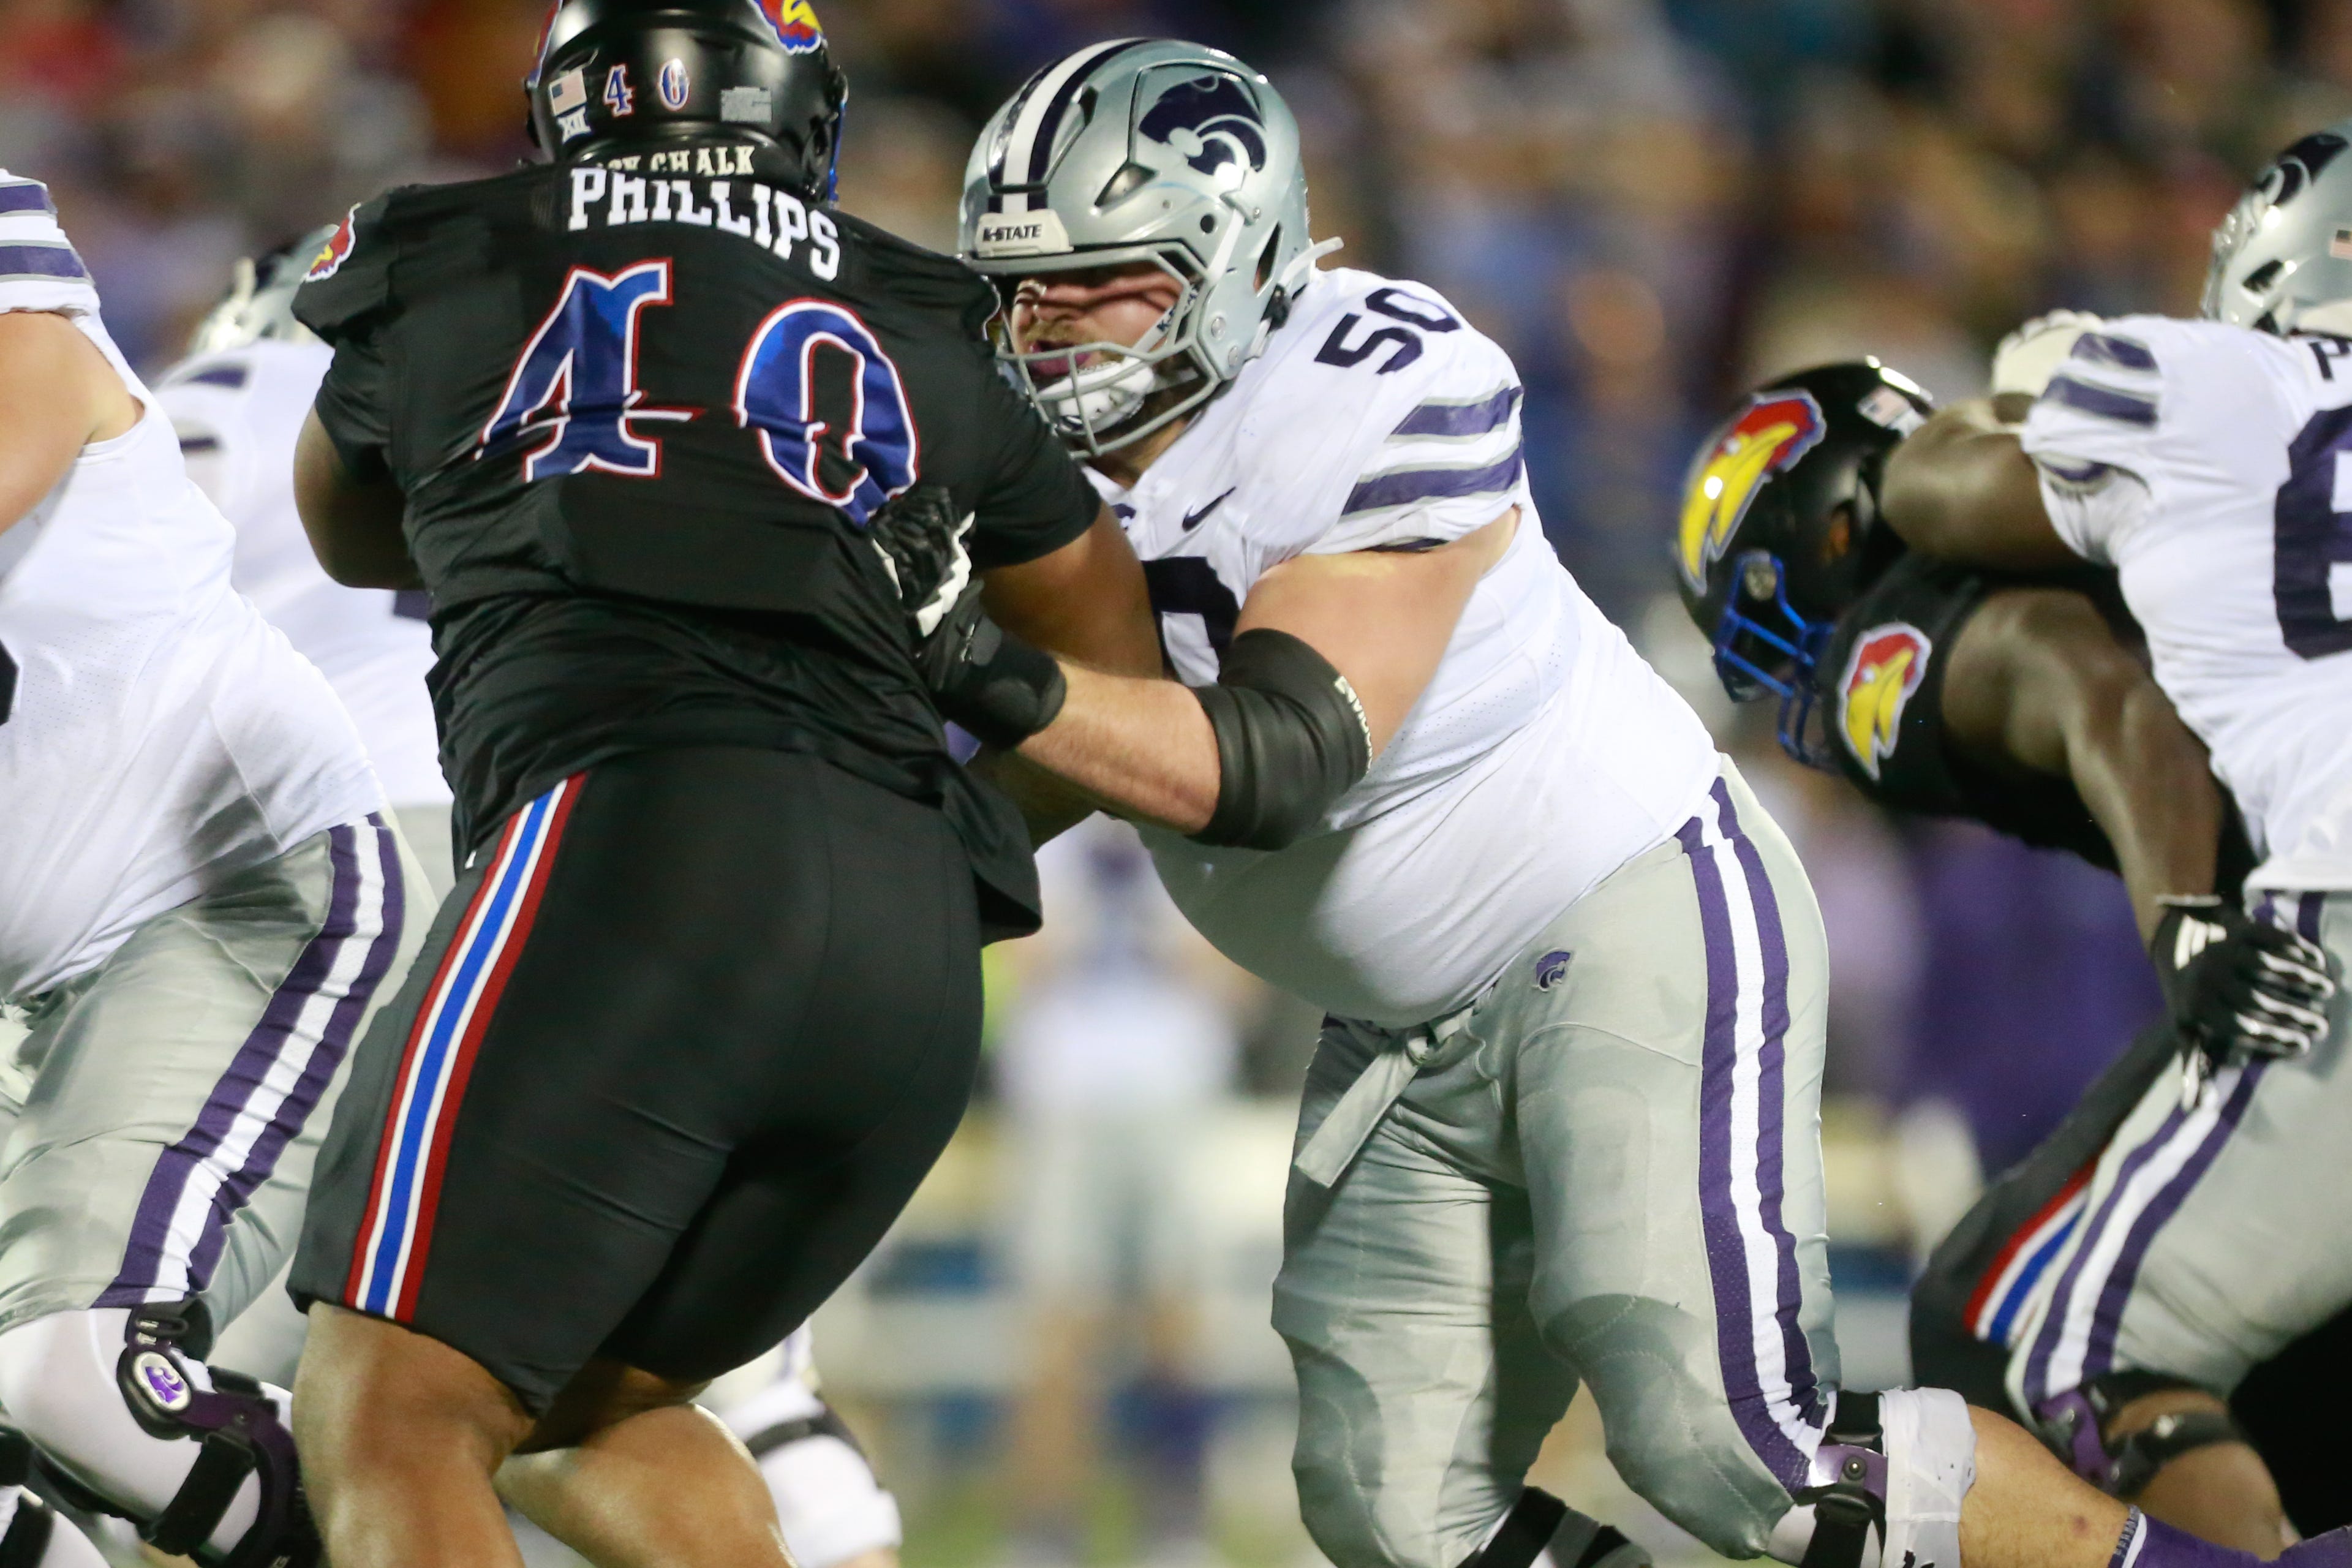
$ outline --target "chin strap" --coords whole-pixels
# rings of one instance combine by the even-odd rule
[[[2125,1406],[2151,1394],[2176,1391],[2210,1393],[2189,1382],[2160,1373],[2137,1370],[2107,1373],[2081,1386],[2042,1401],[2034,1412],[2041,1439],[2080,1477],[2108,1494],[2127,1502],[2137,1498],[2166,1466],[2185,1453],[2217,1444],[2249,1442],[2246,1434],[2225,1411],[2194,1410],[2168,1413],[2126,1436],[2113,1437],[2107,1430]]]
[[[166,1439],[194,1438],[201,1445],[196,1461],[173,1498],[156,1517],[141,1523],[142,1539],[163,1555],[199,1555],[226,1568],[318,1568],[323,1554],[303,1494],[292,1436],[279,1418],[278,1405],[257,1380],[217,1368],[195,1374],[182,1351],[194,1326],[187,1304],[134,1308],[117,1370],[118,1385],[134,1419],[151,1435]],[[259,1504],[255,1524],[225,1557],[204,1550],[249,1475],[259,1479]]]

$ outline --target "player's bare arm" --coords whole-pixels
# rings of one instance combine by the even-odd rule
[[[2038,571],[2072,566],[2079,560],[2053,530],[2043,505],[2036,469],[2020,445],[2015,425],[2002,416],[2022,417],[2027,399],[2014,395],[1959,403],[1937,412],[1887,459],[1883,495],[1886,521],[1910,547],[1939,558],[2002,570]]]
[[[1042,558],[983,574],[983,602],[997,623],[1037,647],[1114,677],[1150,679],[1160,672],[1162,658],[1140,567],[1124,533],[1106,507],[1087,533]],[[1101,803],[1014,752],[988,752],[974,763],[978,771],[1008,794],[1021,810],[1034,843],[1041,844],[1090,815]]]
[[[303,524],[320,563],[331,578],[346,586],[399,589],[423,585],[403,534],[404,497],[389,479],[363,479],[350,471],[315,413],[306,419],[296,451],[295,492]]]
[[[1360,707],[1371,757],[1387,744],[1425,689],[1476,583],[1507,549],[1517,522],[1516,508],[1474,533],[1433,550],[1409,553],[1366,552],[1297,558],[1270,571],[1252,590],[1236,627],[1236,642],[1259,628],[1297,639],[1343,677]],[[1021,745],[1019,753],[1131,814],[1192,834],[1207,830],[1229,793],[1250,787],[1238,779],[1227,785],[1227,765],[1250,766],[1229,756],[1200,694],[1170,681],[1137,680],[1066,664],[1069,698],[1055,722]]]
[[[127,434],[142,416],[142,407],[101,353],[64,315],[43,311],[12,311],[0,315],[0,531],[21,520],[50,492],[87,444]]]
[[[2163,912],[2161,896],[2212,894],[2223,807],[2205,746],[2189,731],[2137,658],[2119,643],[2097,609],[2082,595],[2061,588],[2010,588],[1995,593],[1966,624],[1952,651],[1943,703],[1948,735],[1979,759],[2070,779],[2114,847],[2144,940],[2151,936]]]

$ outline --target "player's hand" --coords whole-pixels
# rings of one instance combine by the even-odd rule
[[[1005,632],[990,618],[982,604],[980,584],[971,584],[944,613],[936,629],[918,647],[918,668],[941,714],[985,743],[1007,751],[1050,724],[1059,713],[1066,696],[1066,681],[1057,662],[1049,655]]]
[[[2149,946],[2167,1004],[2185,1039],[2215,1068],[2259,1058],[2300,1058],[2314,1049],[2328,1030],[2326,1005],[2337,989],[2326,951],[2295,932],[2254,921],[2242,910],[2217,898],[2169,898]]]
[[[2056,310],[2026,321],[2001,340],[1992,361],[1990,392],[1994,395],[2014,393],[2038,398],[2059,365],[2068,357],[2077,338],[2102,324],[2102,317],[2075,310]]]
[[[866,533],[898,590],[919,640],[931,635],[958,602],[971,579],[965,541],[974,521],[971,512],[957,517],[951,495],[943,485],[917,485],[886,504],[870,518]]]

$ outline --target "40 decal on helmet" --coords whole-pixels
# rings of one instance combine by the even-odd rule
[[[535,65],[525,82],[534,139],[549,157],[601,156],[652,142],[674,145],[709,140],[751,147],[753,166],[762,178],[828,200],[833,193],[845,80],[835,64],[809,0],[558,0],[550,10]]]

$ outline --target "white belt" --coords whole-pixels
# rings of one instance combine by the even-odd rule
[[[1492,987],[1467,1005],[1434,1020],[1396,1031],[1353,1020],[1332,1019],[1359,1041],[1375,1045],[1375,1053],[1294,1158],[1294,1169],[1309,1181],[1328,1189],[1342,1175],[1382,1117],[1401,1098],[1415,1076],[1429,1065],[1450,1066],[1480,1043],[1480,1037],[1468,1032],[1472,1016]]]

